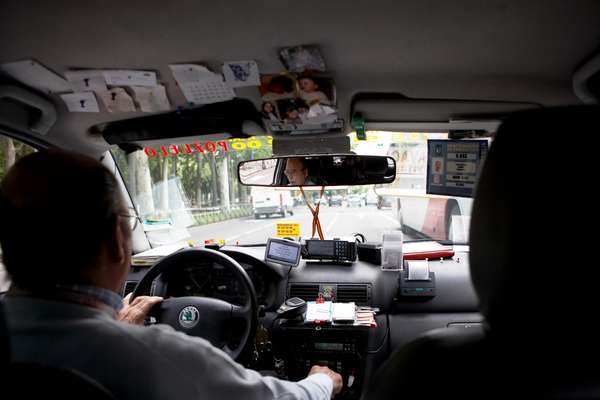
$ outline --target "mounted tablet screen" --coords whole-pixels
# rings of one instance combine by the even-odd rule
[[[299,264],[301,253],[301,244],[299,243],[283,239],[269,238],[267,244],[265,254],[265,260],[276,263],[292,267],[297,267]]]
[[[472,197],[476,181],[488,151],[488,140],[447,140],[429,139],[428,144],[427,177],[427,194],[431,194],[461,197]]]

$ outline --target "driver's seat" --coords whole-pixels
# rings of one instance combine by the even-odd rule
[[[480,309],[486,320],[485,327],[468,329],[444,328],[429,332],[396,351],[379,370],[365,395],[366,399],[419,398],[600,398],[600,372],[597,367],[600,354],[600,325],[597,320],[600,306],[600,269],[598,265],[598,198],[594,193],[600,179],[600,106],[582,106],[537,110],[514,114],[503,123],[492,145],[479,180],[472,212],[470,234],[470,266],[472,280],[479,298]]]
[[[10,362],[10,339],[4,316],[2,300],[0,302],[0,374],[2,378],[0,388],[5,395],[12,394],[15,398],[30,399],[44,399],[42,398],[73,400],[87,399],[94,400],[114,400],[112,394],[100,384],[87,376],[75,370],[58,368],[30,363]]]

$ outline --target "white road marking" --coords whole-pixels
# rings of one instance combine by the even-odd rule
[[[397,225],[399,225],[399,221],[390,216],[385,214],[381,214],[382,217],[383,215],[383,217]]]
[[[243,236],[251,234],[259,231],[269,227],[271,226],[271,223],[270,222],[266,224],[254,229],[246,231],[240,234],[236,235],[230,237],[225,239],[225,241],[229,241],[237,239]]]
[[[327,226],[326,228],[326,232],[329,232],[337,220],[339,216],[339,213],[335,213],[334,217],[331,221]],[[324,233],[325,235],[325,232]]]

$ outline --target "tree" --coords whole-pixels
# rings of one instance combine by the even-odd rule
[[[196,162],[196,173],[194,183],[195,192],[196,206],[201,209],[202,205],[202,176],[203,160],[200,154],[196,154],[195,160]]]
[[[221,163],[220,174],[221,192],[221,196],[220,201],[222,209],[230,209],[230,200],[229,181],[229,177],[228,158],[226,153],[222,158]]]
[[[210,174],[211,174],[210,178],[211,192],[211,206],[218,206],[218,189],[217,185],[218,179],[216,164],[214,153],[209,153]]]
[[[168,179],[169,159],[166,157],[162,159],[162,170],[161,183],[162,185],[160,191],[160,207],[163,212],[167,212],[169,209],[169,184]]]
[[[152,190],[152,182],[149,165],[148,157],[141,151],[135,151],[128,156],[129,166],[129,174],[134,176],[133,181],[131,177],[129,183],[133,185],[129,189],[134,193],[135,203],[141,216],[149,215],[154,213],[155,209]]]
[[[18,160],[29,154],[34,153],[36,150],[28,145],[7,137],[0,136],[0,181],[6,173],[15,163]]]

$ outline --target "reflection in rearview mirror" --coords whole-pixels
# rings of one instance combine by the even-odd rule
[[[238,166],[238,178],[243,185],[281,187],[294,186],[325,186],[356,185],[390,183],[394,181],[396,174],[396,166],[395,161],[392,157],[345,154],[337,155],[291,156],[240,162]]]

